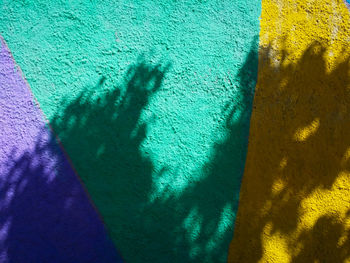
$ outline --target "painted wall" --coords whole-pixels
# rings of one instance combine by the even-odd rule
[[[42,110],[70,159],[78,175],[102,218],[115,246],[126,262],[225,262],[232,237],[247,146],[250,116],[257,74],[260,0],[214,1],[92,1],[3,1],[1,5],[0,30]],[[8,129],[15,129],[14,125],[7,125]]]
[[[1,38],[0,55],[0,188],[0,262],[122,262],[107,234],[106,230],[99,217],[89,200],[70,164],[57,142],[55,137],[47,126],[41,112],[38,108],[27,84],[21,75],[21,71],[15,64],[5,43]]]
[[[255,0],[111,1],[17,1],[1,0],[0,5],[0,33],[2,37],[0,60],[0,262],[120,262],[171,262],[350,262],[350,257],[350,132],[349,102],[350,76],[350,17],[348,4],[342,0]]]
[[[230,247],[229,262],[350,262],[350,102],[350,14],[344,1],[311,0],[262,0],[258,81],[255,96],[251,124],[248,152],[241,191],[240,202],[234,237]]]

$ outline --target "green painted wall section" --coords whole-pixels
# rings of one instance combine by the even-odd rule
[[[259,0],[200,1],[64,1],[2,1],[0,8],[0,30],[43,110],[61,141],[101,215],[116,245],[126,262],[225,262],[230,241],[232,237],[236,210],[238,205],[240,182],[243,173],[249,130],[249,122],[256,80],[260,6]]]

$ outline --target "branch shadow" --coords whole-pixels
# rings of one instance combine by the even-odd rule
[[[69,103],[63,101],[64,109],[53,118],[50,122],[53,128],[64,145],[96,206],[100,212],[116,245],[123,255],[124,259],[133,263],[138,257],[140,246],[147,247],[152,241],[153,236],[147,236],[147,231],[150,223],[145,218],[145,209],[152,184],[153,165],[151,160],[140,151],[140,146],[145,138],[147,130],[147,125],[153,120],[141,121],[141,113],[147,105],[151,97],[160,89],[164,76],[170,65],[148,65],[144,59],[141,55],[137,62],[130,67],[125,77],[125,83],[119,87],[105,88],[106,77],[102,76],[96,86],[85,88],[78,97]]]
[[[343,213],[329,207],[322,207],[322,193],[331,196],[334,190],[346,195],[350,194],[345,184],[349,177],[349,161],[348,154],[350,143],[349,87],[350,83],[350,60],[348,54],[337,60],[331,69],[326,60],[329,53],[325,47],[318,42],[314,42],[304,52],[298,61],[289,61],[287,52],[283,50],[278,56],[273,48],[269,46],[260,50],[258,86],[254,101],[254,110],[252,115],[250,140],[245,173],[241,193],[241,204],[239,209],[235,237],[231,244],[229,262],[259,262],[267,252],[266,241],[274,236],[285,240],[286,250],[292,262],[342,262],[350,257],[350,253],[348,229],[345,227],[346,217]],[[311,221],[306,216],[311,210],[320,211],[317,219],[308,230],[307,226]],[[344,210],[350,210],[349,202],[343,201],[340,205],[345,205]]]
[[[238,76],[237,99],[224,107],[223,114],[226,118],[221,125],[225,126],[227,133],[226,139],[213,149],[213,154],[204,166],[198,168],[205,175],[201,180],[190,185],[179,195],[163,195],[150,202],[150,196],[154,188],[154,177],[160,177],[169,168],[165,166],[159,171],[155,171],[154,164],[157,160],[140,149],[155,115],[145,119],[143,114],[153,96],[161,89],[166,74],[171,64],[149,64],[142,55],[136,63],[130,67],[123,82],[119,87],[109,87],[105,84],[108,80],[103,75],[95,87],[88,87],[75,99],[68,103],[63,101],[63,110],[49,121],[64,146],[95,204],[102,216],[112,238],[126,262],[225,262],[227,258],[226,252],[231,239],[239,195],[240,182],[243,172],[249,129],[249,121],[257,73],[257,38]],[[229,88],[234,88],[232,82]]]
[[[5,42],[0,35],[0,165],[0,262],[122,262],[101,221],[82,186],[52,132],[45,124],[42,114],[37,106],[29,89]]]
[[[0,194],[1,206],[0,210],[1,240],[1,249],[0,262],[95,262],[99,261],[106,262],[122,262],[119,257],[99,217],[87,197],[76,175],[58,145],[54,137],[48,132],[48,128],[44,126],[38,134],[34,149],[29,149],[23,152],[14,148],[6,162],[3,164],[0,185]]]

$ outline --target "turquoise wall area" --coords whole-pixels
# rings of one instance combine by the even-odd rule
[[[99,212],[118,250],[126,262],[225,262],[234,227],[235,215],[238,204],[240,183],[243,172],[249,132],[249,122],[256,81],[260,2],[256,0],[204,1],[137,1],[128,1],[65,1],[1,1],[0,33],[5,39],[42,109],[66,151]]]

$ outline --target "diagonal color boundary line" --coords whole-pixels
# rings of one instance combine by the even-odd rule
[[[114,245],[114,247],[119,257],[124,261],[123,258],[112,240],[109,236],[108,229],[103,218],[99,212],[84,184],[77,172],[70,158],[57,134],[55,132],[51,125],[49,120],[41,109],[40,104],[36,98],[30,87],[30,85],[25,77],[25,76],[19,65],[17,63],[12,53],[7,44],[6,40],[0,35],[0,42],[4,47],[8,53],[10,55],[16,69],[19,73],[27,88],[30,93],[34,103],[34,106],[36,106],[40,113],[45,124],[49,129],[49,132],[52,134],[56,141],[58,146],[67,162],[78,180],[81,187],[94,211],[95,211],[99,219],[102,223],[107,231],[106,232],[108,239],[110,239]]]

